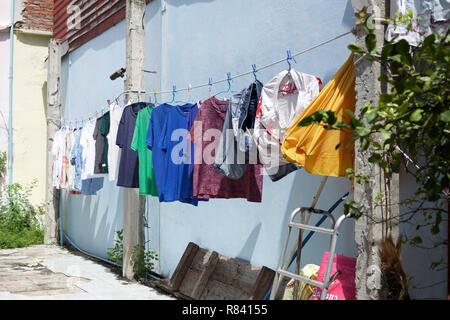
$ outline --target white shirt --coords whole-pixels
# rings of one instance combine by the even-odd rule
[[[75,143],[75,139],[76,137],[75,132],[77,131],[72,131],[71,135],[69,136],[68,147],[68,153],[67,151],[69,161],[68,180],[68,187],[67,185],[68,190],[74,190],[75,167],[71,162],[71,153]]]
[[[52,185],[56,188],[60,189],[60,184],[62,171],[63,157],[65,146],[64,147],[65,142],[65,138],[66,130],[60,128],[55,134],[53,140],[52,150],[53,166],[53,181]]]
[[[80,144],[82,148],[82,173],[81,177],[83,181],[90,178],[94,175],[95,155],[95,141],[93,138],[93,133],[95,129],[96,119],[90,119],[85,125],[82,129],[81,134],[80,140]]]
[[[108,175],[110,181],[116,180],[118,176],[118,170],[121,152],[121,149],[116,145],[116,141],[119,124],[121,119],[124,108],[121,107],[115,103],[110,105],[110,128],[109,132],[107,136],[108,142]]]
[[[408,31],[407,24],[400,24],[396,26],[391,22],[387,27],[385,35],[386,40],[391,41],[396,36],[395,42],[405,39],[411,46],[419,46],[426,36],[432,33],[445,33],[449,26],[448,19],[450,12],[450,0],[394,0],[390,2],[390,16],[392,20],[395,14],[399,12],[406,15],[408,11],[412,11],[414,17],[419,17],[422,19],[412,21],[411,31]]]
[[[319,93],[322,85],[320,79],[312,75],[299,72],[291,69],[290,73],[286,70],[279,73],[263,87],[255,121],[253,136],[259,152],[261,161],[265,166],[266,171],[271,175],[278,167],[288,163],[284,158],[281,152],[281,145],[284,139],[285,133],[294,123],[297,118]]]

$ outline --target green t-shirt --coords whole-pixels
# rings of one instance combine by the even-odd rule
[[[149,195],[158,196],[155,180],[155,176],[153,168],[152,157],[152,151],[148,149],[146,142],[146,138],[153,105],[150,105],[140,110],[138,113],[137,119],[131,146],[131,149],[138,152],[139,172],[139,186],[141,195]]]

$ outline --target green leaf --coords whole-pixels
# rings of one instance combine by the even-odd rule
[[[388,131],[384,129],[380,129],[381,137],[384,141],[385,141],[391,138],[391,134],[392,136],[391,132]]]
[[[350,114],[350,117],[354,118],[355,117],[354,113],[350,110],[349,109],[345,109],[344,112],[348,114],[349,116]]]
[[[376,53],[376,43],[377,43],[375,34],[368,34],[365,39],[365,42],[367,50],[372,54]]]
[[[327,120],[326,122],[330,125],[334,125],[336,123],[337,119],[335,112],[331,111],[327,111]]]
[[[446,111],[445,111],[440,114],[439,119],[444,122],[450,122],[450,109]]]
[[[409,118],[411,122],[417,122],[421,120],[422,119],[422,115],[423,111],[422,109],[416,109],[410,116],[410,118]]]
[[[350,43],[347,48],[354,53],[359,55],[363,55],[363,49],[354,43]]]
[[[381,155],[377,153],[372,154],[369,158],[368,161],[372,163],[376,163],[381,161]]]
[[[370,130],[369,128],[359,126],[355,128],[355,132],[358,136],[363,137],[369,135],[371,131]]]
[[[393,49],[394,48],[392,43],[388,43],[383,47],[381,55],[382,60],[386,60],[387,58],[391,53]]]
[[[372,123],[377,119],[378,115],[379,108],[376,108],[371,111],[367,113],[366,118],[366,119],[368,123]]]
[[[362,138],[361,144],[361,148],[364,152],[365,149],[366,151],[369,145],[369,139],[367,137],[363,137],[365,138]]]
[[[411,66],[413,64],[413,60],[410,51],[410,46],[408,42],[404,39],[399,40],[394,46],[397,53],[398,52],[401,56],[401,61],[407,65]]]
[[[314,121],[312,117],[310,116],[308,117],[307,117],[303,119],[299,122],[297,126],[299,127],[303,127],[311,125]]]
[[[402,63],[402,56],[399,54],[395,55],[394,55],[390,57],[391,59],[397,62]]]
[[[389,77],[387,75],[384,74],[382,75],[377,79],[381,82],[387,82],[389,81]]]

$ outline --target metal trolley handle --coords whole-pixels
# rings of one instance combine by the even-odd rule
[[[354,217],[354,214],[342,215],[337,220],[327,211],[313,208],[303,207],[302,208],[298,208],[293,211],[289,219],[288,230],[274,279],[270,299],[274,299],[279,286],[279,275],[302,281],[304,282],[323,289],[321,295],[320,300],[325,300],[330,282],[331,271],[335,253],[336,245],[340,227],[343,221],[348,218]],[[317,232],[330,235],[330,247],[329,252],[330,252],[323,283],[318,281],[310,279],[288,271],[282,268],[283,262],[284,261],[287,247],[292,228]],[[306,223],[297,223],[293,221],[300,212],[301,216],[301,221],[305,221],[305,213],[307,212],[324,215],[331,219],[331,228],[324,228],[310,225]]]

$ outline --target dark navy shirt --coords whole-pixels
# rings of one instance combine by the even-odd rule
[[[135,103],[125,107],[119,125],[117,134],[116,143],[121,149],[121,153],[117,183],[117,186],[132,188],[139,188],[138,152],[131,149],[131,145],[137,118],[137,113],[149,104],[141,101],[140,103]]]

